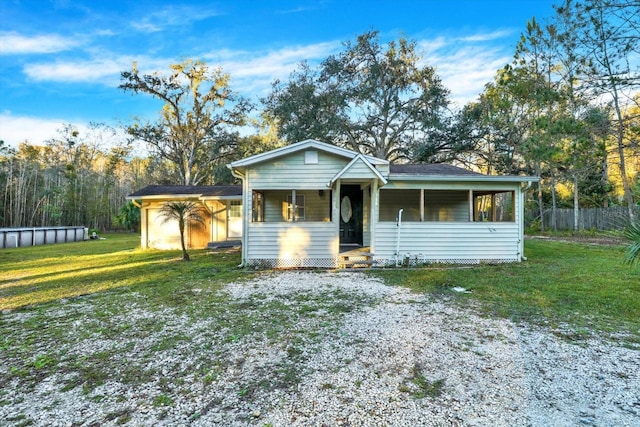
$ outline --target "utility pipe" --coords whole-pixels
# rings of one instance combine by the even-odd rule
[[[399,265],[399,260],[400,238],[400,233],[401,229],[402,217],[403,209],[400,209],[398,213],[397,230],[396,250],[395,253],[396,267],[400,266]]]

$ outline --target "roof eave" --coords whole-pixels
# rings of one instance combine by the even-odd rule
[[[426,181],[443,182],[447,181],[464,182],[494,182],[509,183],[538,182],[540,177],[522,176],[504,176],[482,175],[430,175],[418,175],[396,174],[389,174],[389,181]]]

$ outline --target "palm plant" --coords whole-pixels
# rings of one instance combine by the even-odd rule
[[[197,227],[203,226],[205,223],[205,211],[202,205],[192,201],[174,201],[174,202],[165,202],[160,210],[160,215],[163,219],[163,223],[164,223],[174,220],[178,222],[184,262],[191,260],[186,249],[184,235],[185,228],[187,224]]]
[[[629,264],[633,264],[640,261],[640,221],[636,221],[627,228],[625,232],[625,237],[630,240],[631,243],[628,245],[627,252],[625,258],[625,263]]]

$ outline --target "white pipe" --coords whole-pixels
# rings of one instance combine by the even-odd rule
[[[400,239],[400,233],[401,229],[402,217],[403,209],[400,209],[398,213],[397,232],[396,249],[395,253],[396,267],[400,266],[399,265],[399,259]]]

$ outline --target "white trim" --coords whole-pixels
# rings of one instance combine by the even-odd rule
[[[381,181],[383,185],[387,183],[387,180],[381,175],[379,171],[372,166],[370,162],[368,162],[366,156],[359,154],[355,157],[341,170],[331,179],[327,186],[332,187],[335,182],[342,177],[343,174],[348,170],[356,163],[360,160],[369,168],[376,178]]]

